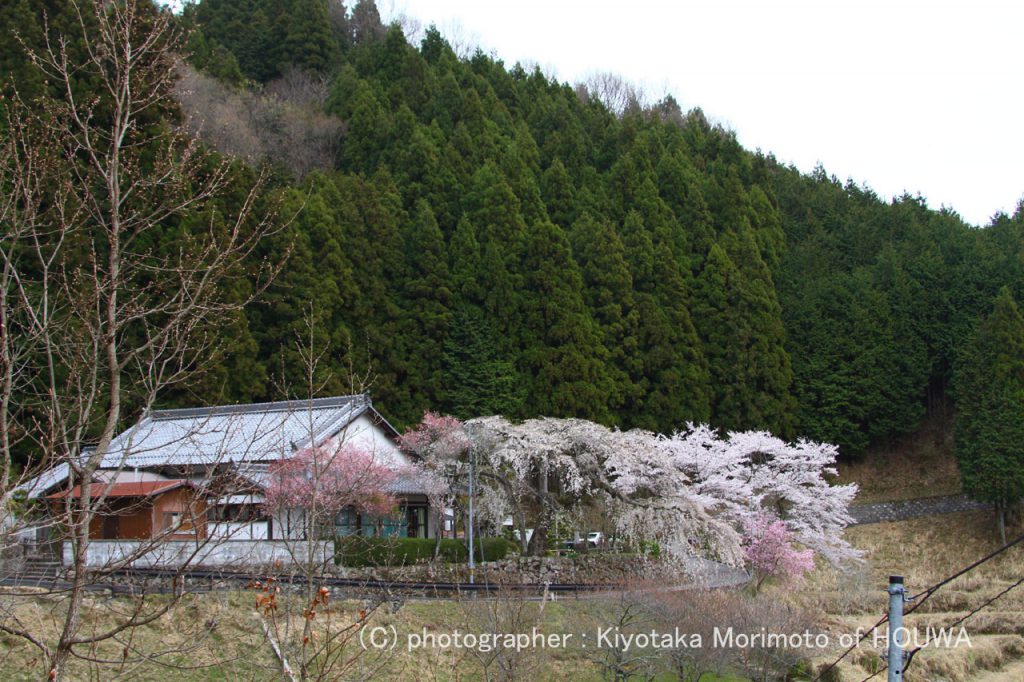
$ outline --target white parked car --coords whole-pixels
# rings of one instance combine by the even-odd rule
[[[605,543],[606,538],[603,532],[596,531],[588,533],[587,538],[588,545],[595,548],[601,546]]]

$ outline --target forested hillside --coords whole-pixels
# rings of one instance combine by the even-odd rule
[[[287,266],[259,302],[215,330],[226,346],[212,371],[167,399],[174,404],[267,400],[306,390],[295,342],[312,314],[317,346],[332,349],[319,368],[325,394],[350,391],[350,371],[373,374],[373,399],[400,427],[417,421],[426,408],[467,418],[483,414],[577,416],[608,424],[670,432],[692,420],[730,429],[760,429],[838,443],[849,456],[880,439],[914,430],[926,413],[950,409],[949,382],[965,339],[1002,286],[1022,297],[1024,208],[979,229],[910,195],[889,203],[856,183],[843,184],[820,169],[808,176],[740,146],[734,134],[668,98],[653,104],[611,97],[608,88],[558,83],[539,70],[507,65],[480,51],[461,58],[433,27],[412,45],[399,26],[384,27],[372,0],[346,8],[337,0],[205,0],[186,8],[180,22],[193,30],[179,88],[181,111],[168,114],[171,124],[187,126],[218,150],[275,172],[265,201],[291,222],[263,245],[261,259],[290,254]],[[25,40],[42,40],[44,8],[55,31],[66,8],[60,0],[21,0],[0,9],[0,24],[24,26]],[[24,95],[45,96],[46,83],[23,77],[18,44],[6,41],[0,59]]]

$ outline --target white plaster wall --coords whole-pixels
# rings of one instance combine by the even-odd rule
[[[361,447],[373,455],[378,462],[398,468],[408,466],[410,461],[407,457],[384,431],[372,421],[368,415],[363,414],[335,436],[339,442],[353,444]]]
[[[133,541],[129,540],[107,541],[93,540],[87,550],[87,565],[92,568],[104,567],[123,560],[141,549],[146,549],[146,553],[131,563],[132,567],[149,568],[176,568],[185,565],[195,568],[230,568],[249,569],[262,567],[279,562],[283,565],[294,564],[293,554],[304,562],[307,549],[304,541],[232,540],[210,542],[198,547],[194,540],[171,540],[162,542],[150,547],[148,541]],[[314,543],[317,561],[323,563],[333,561],[333,541],[318,541]],[[70,565],[74,559],[70,543],[64,542],[63,547],[63,560],[65,565]]]
[[[268,539],[268,524],[265,520],[261,522],[223,522],[210,524],[209,529],[210,538],[219,539],[246,540],[263,540]]]
[[[273,525],[272,530],[273,539],[278,540],[286,539],[299,540],[303,538],[304,532],[304,511],[300,509],[285,509],[275,511],[272,516],[272,521]]]

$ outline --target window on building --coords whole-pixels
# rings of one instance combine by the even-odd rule
[[[426,512],[427,510],[425,506],[411,506],[407,508],[406,518],[407,516],[407,537],[423,538],[427,537],[427,525]]]
[[[177,530],[182,529],[182,516],[181,512],[171,512],[163,514],[163,530],[167,531],[170,530]]]
[[[336,516],[335,521],[335,533],[339,536],[343,536],[359,534],[360,530],[360,515],[350,508],[347,508]]]

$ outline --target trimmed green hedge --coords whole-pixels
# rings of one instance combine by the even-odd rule
[[[335,563],[349,567],[390,566],[402,566],[432,560],[436,540],[431,538],[369,537],[353,535],[335,538]],[[439,560],[445,563],[462,563],[468,560],[467,551],[463,541],[454,539],[442,539]],[[492,561],[503,559],[516,546],[503,538],[486,538],[482,540],[484,561]],[[481,561],[479,541],[475,553],[476,560]]]
[[[504,558],[511,553],[516,553],[518,549],[518,545],[502,537],[493,537],[482,539],[483,551],[483,561],[496,561]],[[480,560],[480,541],[476,543],[475,559]]]

